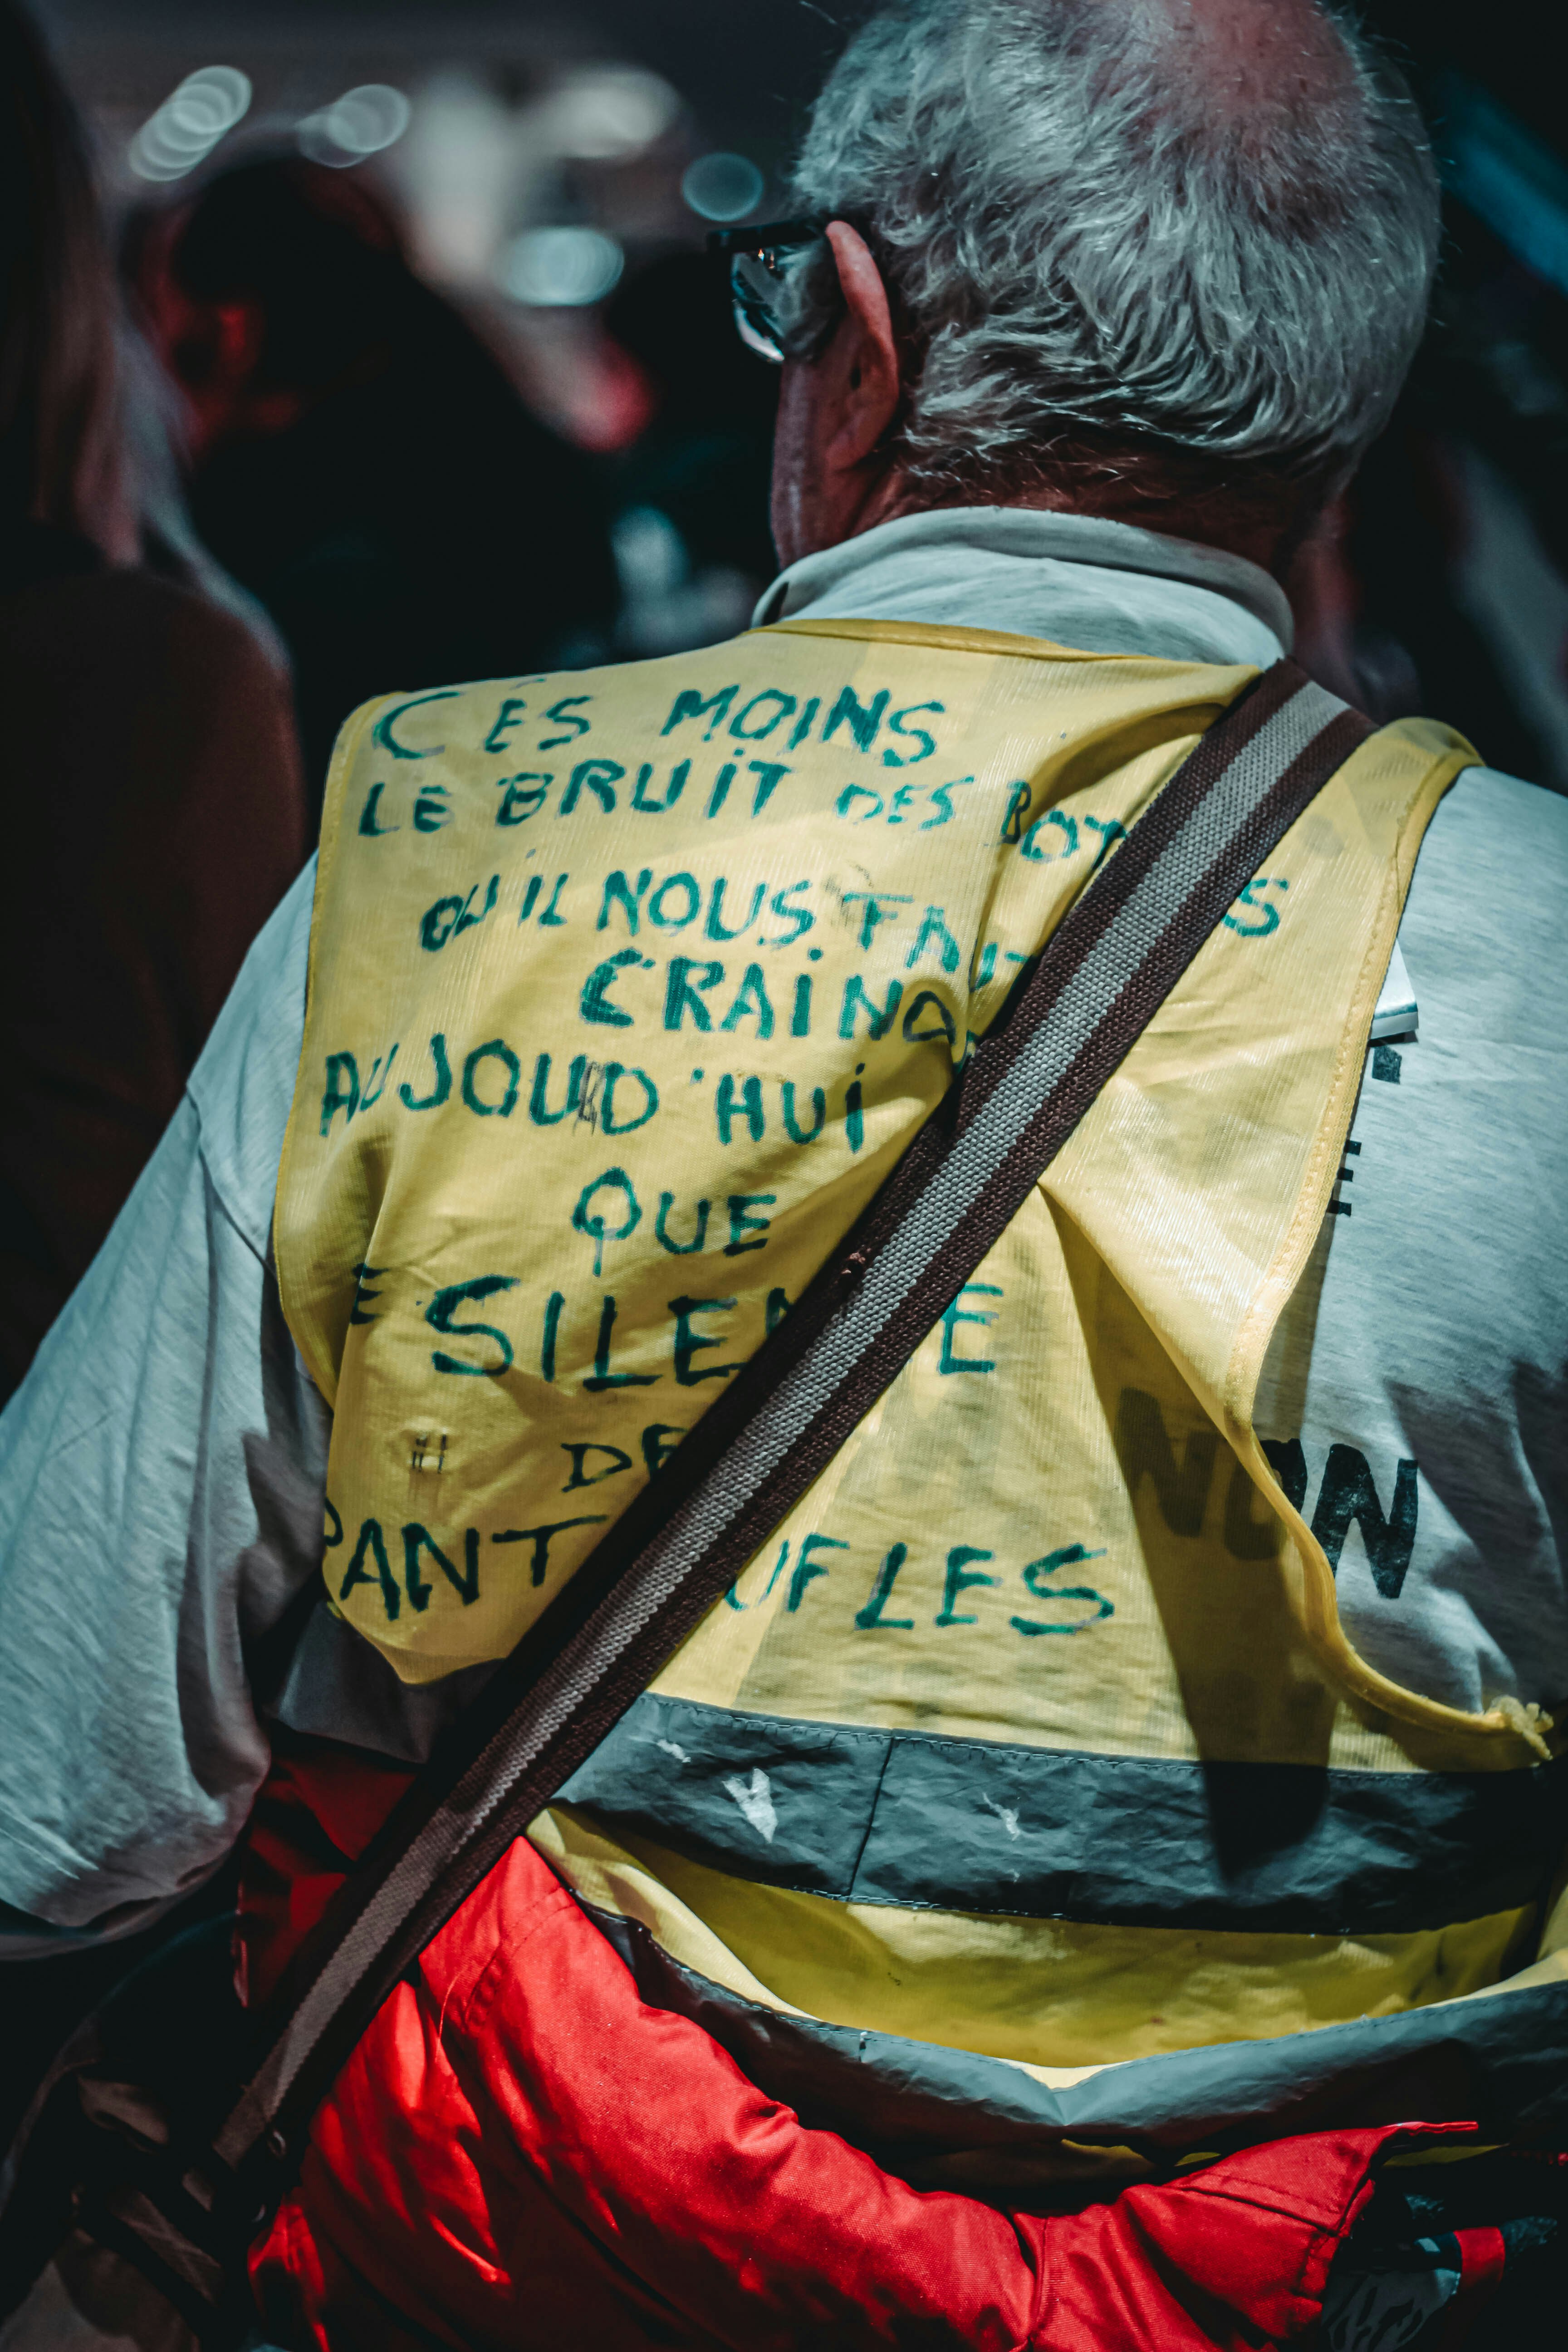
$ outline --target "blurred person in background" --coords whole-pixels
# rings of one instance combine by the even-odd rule
[[[1426,718],[1373,732],[1287,666],[1292,559],[1387,419],[1421,334],[1439,241],[1436,172],[1410,92],[1346,8],[1310,0],[904,0],[861,27],[819,96],[795,170],[795,217],[731,238],[738,323],[783,363],[771,515],[783,570],[742,637],[665,660],[377,698],[343,734],[314,901],[302,882],[260,940],[149,1178],[0,1430],[0,1682],[26,1759],[3,1758],[12,1949],[153,1921],[240,1843],[247,1991],[265,2001],[337,1885],[378,1889],[374,1841],[465,1708],[648,1484],[829,1257],[1113,848],[1102,908],[1162,834],[1163,795],[1223,711],[1254,729],[1200,807],[1282,782],[1326,722],[1341,750],[1073,1136],[868,1414],[605,1738],[403,1971],[321,2105],[258,2149],[275,2213],[250,2264],[273,2340],[296,2347],[923,2347],[1192,2352],[1256,2344],[1536,2343],[1561,2319],[1568,2060],[1563,1701],[1568,1693],[1568,1255],[1563,1245],[1568,809]],[[1145,959],[1084,980],[1097,1018],[1123,1013],[1169,936],[1154,925]],[[266,1628],[289,1636],[270,1682],[250,1662]]]
[[[269,612],[291,655],[309,787],[318,805],[332,741],[348,711],[387,683],[481,677],[595,659],[608,646],[617,595],[595,476],[588,461],[532,417],[498,360],[468,323],[410,268],[395,220],[362,177],[295,160],[256,161],[219,173],[177,211],[132,222],[126,242],[127,268],[153,341],[185,399],[192,514],[199,538]]]
[[[3,0],[0,22],[0,690],[5,712],[7,918],[0,954],[0,1014],[8,1078],[0,1116],[0,1394],[8,1394],[102,1240],[180,1100],[184,1085],[252,938],[298,871],[306,851],[304,808],[286,676],[239,616],[146,566],[142,466],[124,425],[126,389],[117,355],[118,307],[81,131],[34,27],[12,0]]]
[[[1455,569],[1473,524],[1459,467],[1440,427],[1441,412],[1418,362],[1412,383],[1353,482],[1303,544],[1287,576],[1296,625],[1296,655],[1319,680],[1382,721],[1442,706],[1500,768],[1561,784],[1561,778],[1541,773],[1545,748],[1531,729],[1485,634],[1456,592]]]
[[[617,502],[614,538],[624,598],[616,644],[628,655],[654,655],[715,641],[742,626],[776,566],[767,516],[777,374],[734,333],[726,273],[717,256],[667,254],[627,276],[605,307],[605,331],[636,363],[648,410],[646,425],[615,465],[611,485]]]

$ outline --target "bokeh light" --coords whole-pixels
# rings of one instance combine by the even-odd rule
[[[310,160],[341,169],[392,146],[406,131],[413,113],[410,101],[402,91],[387,84],[364,84],[347,90],[329,107],[304,118],[296,128],[297,143]]]
[[[766,187],[763,173],[748,157],[736,153],[719,152],[701,156],[689,165],[681,182],[681,194],[689,207],[704,219],[718,222],[737,222],[756,208]]]
[[[580,226],[534,228],[515,238],[506,250],[500,278],[506,291],[521,303],[540,308],[578,308],[596,302],[610,292],[623,273],[624,254],[618,242],[596,230]]]
[[[542,121],[553,145],[562,155],[583,160],[621,160],[643,152],[675,124],[681,105],[677,92],[659,75],[632,68],[607,68],[579,75],[565,83],[547,103]]]
[[[243,119],[250,105],[253,87],[247,76],[237,68],[216,65],[198,69],[184,79],[138,131],[131,143],[127,159],[134,174],[148,181],[165,182],[180,178],[204,162],[221,139]]]

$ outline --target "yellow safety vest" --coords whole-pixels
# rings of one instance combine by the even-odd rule
[[[1548,1744],[1531,1709],[1469,1717],[1394,1685],[1348,1647],[1326,1559],[1254,1435],[1251,1409],[1265,1350],[1323,1219],[1415,852],[1436,800],[1474,753],[1443,727],[1402,721],[1359,749],[1250,884],[1000,1243],[850,1443],[532,1834],[585,1902],[647,1928],[673,1963],[761,2008],[990,2054],[1057,2083],[1111,2061],[1411,2008],[1490,1986],[1536,1948],[1548,1829],[1528,1800]],[[336,750],[323,823],[304,1051],[280,1179],[275,1243],[287,1317],[334,1418],[324,1568],[332,1605],[412,1683],[504,1654],[802,1289],[890,1169],[1074,897],[1252,671],[1076,651],[986,631],[838,620],[789,623],[666,661],[384,698],[351,719]],[[1439,1818],[1447,1876],[1415,1868]]]

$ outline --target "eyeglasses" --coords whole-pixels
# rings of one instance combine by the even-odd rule
[[[751,226],[710,232],[707,250],[728,257],[734,324],[744,344],[775,366],[789,357],[813,357],[837,313],[830,297],[837,285],[836,274],[821,270],[829,252],[824,234],[830,219],[843,215],[827,214]]]

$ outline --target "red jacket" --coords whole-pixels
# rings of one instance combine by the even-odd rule
[[[531,1847],[521,1840],[427,1949],[379,2015],[317,2116],[301,2177],[252,2263],[264,2315],[280,2339],[337,2352],[406,2352],[441,2343],[473,2352],[649,2352],[656,2347],[786,2352],[789,2347],[1058,2352],[1228,2352],[1295,2340],[1314,2327],[1333,2255],[1372,2190],[1371,2168],[1389,2141],[1432,2127],[1385,2126],[1278,2140],[1067,2214],[1006,2210],[963,2194],[916,2191],[834,2134],[810,2129],[755,2088],[700,2026],[642,2002],[625,1965]],[[326,1756],[275,1773],[253,1829],[246,1904],[253,1979],[268,1981],[405,1785],[406,1775]]]

